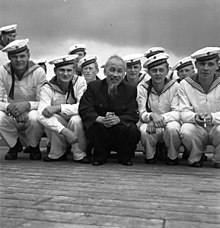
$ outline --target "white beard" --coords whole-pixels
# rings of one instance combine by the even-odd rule
[[[110,97],[115,97],[117,94],[117,86],[119,85],[109,85],[108,88],[108,93]]]

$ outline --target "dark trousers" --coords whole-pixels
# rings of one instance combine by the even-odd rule
[[[105,162],[107,159],[110,151],[113,150],[117,152],[119,162],[120,161],[130,161],[133,154],[136,148],[136,146],[140,139],[140,133],[136,125],[136,124],[131,123],[129,127],[127,127],[121,124],[118,124],[109,128],[106,127],[102,124],[98,123],[94,123],[87,131],[87,136],[89,141],[94,148],[93,155],[94,161]]]

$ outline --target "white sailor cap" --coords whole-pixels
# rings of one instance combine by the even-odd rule
[[[71,46],[68,51],[68,53],[69,55],[74,54],[77,52],[82,51],[86,52],[85,51],[86,49],[86,45],[84,44],[76,44],[72,46]]]
[[[167,53],[158,53],[160,54],[156,54],[147,59],[147,60],[144,64],[145,67],[149,69],[156,66],[160,65],[164,63],[167,63],[167,58],[168,60],[169,56]]]
[[[127,66],[133,66],[131,65],[141,64],[141,59],[143,56],[143,54],[129,54],[131,55],[127,55],[122,57],[125,62],[126,62]]]
[[[27,43],[28,45],[29,39],[20,39],[22,40],[17,40],[13,41],[7,45],[2,49],[3,52],[7,52],[9,54],[16,54],[22,52],[26,50],[28,50]]]
[[[10,25],[4,26],[0,28],[0,33],[5,34],[13,33],[16,32],[17,24],[14,24]]]
[[[153,47],[149,49],[144,53],[144,57],[149,58],[154,55],[157,54],[166,52],[165,51],[165,49],[161,47]]]
[[[186,57],[182,59],[177,62],[172,69],[175,70],[179,71],[181,69],[187,66],[192,65],[193,65],[193,61],[191,57]]]
[[[71,55],[67,55],[59,57],[50,61],[49,60],[49,64],[53,64],[56,66],[54,67],[59,67],[67,65],[74,64],[74,60],[79,56],[75,54]]]
[[[82,68],[85,67],[85,66],[90,64],[93,63],[97,62],[97,57],[94,55],[86,55],[86,56],[80,59],[78,65],[78,67]]]
[[[192,58],[197,60],[198,61],[205,61],[213,59],[217,57],[220,53],[220,47],[206,47],[204,48],[203,48],[199,50],[198,50],[191,55]]]

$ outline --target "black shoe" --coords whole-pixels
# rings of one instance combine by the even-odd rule
[[[29,146],[27,147],[23,150],[23,153],[30,153],[30,147]]]
[[[214,163],[214,168],[220,168],[220,163]]]
[[[79,160],[74,160],[74,162],[86,164],[91,163],[91,161],[87,156]]]
[[[203,164],[201,160],[199,162],[195,162],[190,165],[192,167],[197,167],[195,168],[203,167]]]
[[[23,148],[22,149],[22,144],[21,144],[19,139],[17,139],[17,141],[14,147],[10,148],[6,155],[5,156],[5,160],[16,160],[18,156],[18,152],[21,152]]]
[[[126,166],[132,166],[134,164],[130,161],[119,161],[120,164]]]
[[[39,145],[35,147],[33,147],[29,146],[30,150],[29,148],[30,152],[30,157],[29,155],[30,159],[31,160],[41,160],[42,156],[40,149],[39,150]]]
[[[103,161],[93,161],[92,165],[95,166],[100,166],[105,164],[105,162]]]
[[[166,165],[175,166],[173,165],[178,165],[179,161],[178,163],[178,158],[174,159],[173,160],[168,157],[167,156]]]
[[[149,159],[145,158],[145,163],[148,164],[155,164],[156,163],[156,159],[155,158]]]
[[[16,160],[18,156],[16,155],[18,155],[18,151],[14,148],[10,148],[6,155],[5,156],[5,160]]]
[[[43,160],[46,162],[51,162],[62,161],[66,161],[67,159],[67,154],[66,153],[60,157],[56,159],[51,159],[50,157],[46,156]]]

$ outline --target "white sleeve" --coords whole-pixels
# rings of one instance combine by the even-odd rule
[[[52,97],[54,96],[53,92],[49,86],[47,84],[43,86],[40,93],[40,101],[38,107],[38,119],[42,125],[49,129],[57,132],[60,133],[64,127],[58,120],[56,117],[57,116],[54,116],[47,118],[42,114],[43,111],[46,107],[51,106]]]

